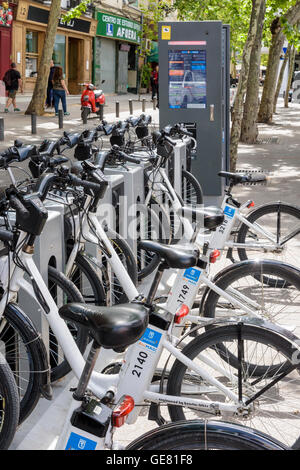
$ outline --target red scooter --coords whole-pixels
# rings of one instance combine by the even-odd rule
[[[95,113],[100,115],[100,105],[105,105],[105,96],[102,90],[96,89],[95,85],[88,83],[80,84],[85,87],[82,93],[81,98],[81,117],[84,122],[90,113]],[[102,80],[101,85],[106,81]]]

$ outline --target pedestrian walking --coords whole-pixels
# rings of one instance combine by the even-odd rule
[[[52,82],[53,84],[53,95],[55,111],[55,114],[57,117],[58,113],[58,109],[60,100],[61,100],[63,109],[64,115],[68,115],[71,113],[67,112],[66,99],[66,95],[69,95],[69,92],[66,86],[63,76],[63,72],[62,67],[58,66],[55,66],[53,76]]]
[[[50,70],[48,80],[47,94],[46,103],[46,108],[52,108],[53,106],[53,85],[52,81],[55,68],[53,60],[51,60],[50,63]]]
[[[159,106],[159,67],[157,64],[155,71],[156,72],[155,75],[154,79],[156,87],[157,99],[157,109]]]
[[[13,104],[14,112],[21,111],[17,106],[16,101],[16,96],[17,92],[20,88],[21,93],[23,93],[23,85],[20,73],[17,69],[16,65],[13,61],[9,70],[7,70],[3,78],[3,81],[5,84],[6,91],[8,96],[4,112],[8,113],[10,105]]]
[[[154,67],[156,68],[152,71],[150,80],[152,92],[152,100],[157,96],[158,92],[158,71],[155,69],[158,67]]]

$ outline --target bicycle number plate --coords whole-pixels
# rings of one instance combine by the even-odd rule
[[[176,278],[173,286],[169,294],[166,306],[166,310],[170,311],[171,313],[175,314],[182,304],[184,304],[191,309],[198,292],[202,270],[196,267],[192,267],[187,269],[183,271],[179,271]]]
[[[232,230],[234,223],[236,209],[228,204],[227,203],[223,209],[224,215],[224,220],[222,224],[216,230],[211,236],[209,243],[211,250],[216,249],[223,250],[226,242],[229,237]]]

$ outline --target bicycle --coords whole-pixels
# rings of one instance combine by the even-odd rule
[[[120,374],[111,375],[92,373],[90,387],[93,393],[100,398],[106,394],[108,388],[116,386],[123,374],[127,375],[124,386],[137,404],[147,401],[177,405],[181,402],[180,398],[157,393],[157,385],[151,383],[163,348],[168,351],[184,364],[192,367],[196,374],[203,376],[203,368],[196,367],[179,349],[172,344],[174,340],[173,332],[174,315],[168,312],[151,315],[150,328],[150,341],[152,335],[162,341],[145,357],[145,345],[141,346],[141,340],[135,344],[136,338],[126,327],[126,321],[134,311],[139,319],[139,314],[145,312],[145,305],[137,303],[118,305],[111,307],[92,306],[80,303],[69,303],[58,309],[32,259],[32,247],[36,236],[44,222],[43,205],[38,203],[39,211],[35,212],[34,228],[36,233],[32,233],[33,226],[31,217],[27,215],[24,206],[26,200],[27,213],[31,208],[30,200],[39,197],[43,199],[51,182],[56,176],[51,173],[43,177],[37,186],[34,196],[30,194],[25,198],[18,194],[19,203],[15,205],[19,230],[23,230],[16,238],[15,245],[21,248],[18,257],[20,267],[14,266],[10,276],[10,290],[0,301],[0,311],[3,312],[5,306],[13,297],[19,286],[24,284],[24,267],[35,281],[33,294],[41,305],[42,311],[58,341],[70,366],[77,377],[81,375],[85,362],[65,321],[79,325],[91,334],[92,323],[87,319],[94,314],[96,322],[100,321],[103,326],[101,330],[101,345],[109,350],[110,359],[114,361],[111,349],[116,349],[119,354],[126,348],[130,339],[134,344],[127,351],[125,358],[126,367],[121,369]],[[163,266],[177,268],[184,270],[197,265],[199,253],[193,249],[162,246],[156,249],[163,261]],[[234,414],[242,409],[250,413],[248,405],[241,406],[239,395],[214,378],[205,375],[207,380],[231,401],[230,403],[214,402],[220,413],[226,411]],[[83,180],[71,174],[69,176],[70,184],[80,185],[86,189],[99,192],[99,183]],[[213,408],[204,400],[192,399],[185,401],[191,406],[206,410]],[[285,339],[284,345],[289,346],[288,352],[298,351],[295,335],[290,335],[290,339]],[[158,277],[156,278],[148,296],[146,304],[151,306],[156,292]],[[268,348],[277,347],[277,336],[270,326]],[[267,376],[270,383],[259,391],[262,395],[268,390],[273,376],[277,371],[273,365]],[[111,322],[123,332],[121,336],[113,331],[111,336],[106,333],[106,328]],[[291,357],[284,349],[282,355],[288,363],[284,370],[288,376]],[[260,343],[260,326],[255,325],[255,342]],[[221,326],[213,329],[217,341]],[[99,366],[102,371],[105,366],[105,361],[100,360]],[[293,437],[297,438],[300,433],[294,428]],[[8,239],[13,243],[13,237],[9,231]],[[247,332],[249,327],[243,324],[242,330]],[[144,340],[148,347],[149,343],[146,334]],[[286,338],[286,333],[280,330],[282,337]],[[138,324],[135,333],[140,335]],[[236,388],[236,381],[232,375],[233,384]],[[129,369],[130,357],[134,359]],[[147,358],[147,368],[142,366]],[[30,230],[27,236],[23,229]],[[157,272],[160,277],[162,268]],[[138,412],[139,406],[131,417]],[[114,324],[114,319],[121,322]],[[294,371],[298,366],[291,366]],[[262,365],[270,369],[270,365]],[[279,362],[277,367],[283,367]],[[297,388],[293,383],[295,393]],[[122,387],[118,393],[123,393]],[[137,358],[141,359],[141,364]]]
[[[124,425],[136,409],[133,396],[118,393],[118,388],[123,386],[121,379],[117,388],[108,390],[102,399],[97,399],[88,389],[89,380],[101,347],[101,325],[94,324],[92,328],[93,343],[87,361],[76,388],[73,392],[72,399],[65,425],[56,446],[56,450],[101,450],[108,449],[119,450],[125,447],[113,441],[114,430]],[[288,449],[284,445],[267,435],[240,425],[204,420],[189,420],[164,425],[140,436],[124,448],[128,450],[207,450],[211,449],[242,450],[281,450]],[[135,338],[138,339],[141,330],[145,329],[145,325],[137,332],[137,311],[135,319],[132,314],[129,323],[129,316],[126,323],[127,332],[132,328],[136,331]],[[115,327],[113,320],[108,329],[106,324],[106,334],[111,335]],[[138,322],[142,323],[141,317]]]

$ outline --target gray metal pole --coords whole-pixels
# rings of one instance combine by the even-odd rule
[[[102,121],[104,117],[104,105],[102,104],[100,104],[100,120]]]
[[[146,100],[144,97],[142,100],[142,112],[145,112],[146,108]]]
[[[31,134],[36,134],[37,132],[37,117],[35,113],[32,113],[31,116]]]
[[[4,141],[4,118],[0,118],[0,141]]]
[[[58,114],[59,129],[62,129],[63,127],[63,110],[61,109],[59,109]]]
[[[120,110],[120,104],[117,100],[116,105],[116,117],[119,118]]]
[[[130,98],[129,103],[129,110],[131,116],[133,113],[133,102]]]

